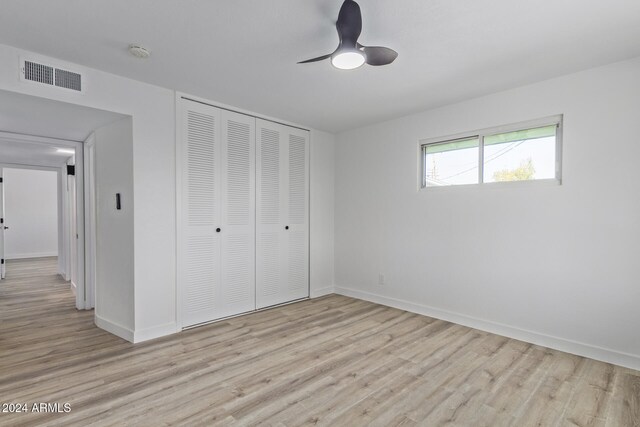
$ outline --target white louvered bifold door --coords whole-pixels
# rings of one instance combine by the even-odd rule
[[[178,121],[181,144],[179,152],[181,198],[179,222],[181,229],[178,256],[178,275],[181,324],[186,327],[215,319],[221,281],[221,234],[215,231],[221,224],[221,110],[213,107],[190,101],[181,99],[180,106],[181,117]]]
[[[241,114],[222,110],[222,191],[221,196],[222,202],[221,249],[222,259],[221,263],[222,271],[220,294],[216,301],[217,317],[224,317],[254,310],[255,306],[255,118]]]
[[[255,306],[255,118],[191,101],[180,99],[179,133],[181,141],[179,153],[181,200],[179,224],[178,282],[180,302],[180,321],[182,328],[254,310]]]
[[[256,197],[257,208],[256,251],[256,295],[257,309],[309,297],[308,276],[308,242],[309,228],[308,217],[309,199],[308,195],[309,173],[309,132],[258,119],[256,123],[257,176]]]
[[[287,224],[289,228],[286,232],[288,253],[286,253],[288,274],[287,279],[287,295],[291,300],[309,297],[309,164],[309,132],[287,127],[285,135],[288,148],[288,188],[287,201],[288,217]]]

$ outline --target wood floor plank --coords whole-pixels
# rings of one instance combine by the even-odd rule
[[[622,425],[636,427],[640,426],[640,375],[628,374],[624,374],[621,383],[622,407],[622,412],[621,419]]]
[[[225,320],[152,341],[134,345],[95,327],[92,312],[76,311],[69,285],[56,274],[56,258],[8,261],[8,278],[0,283],[0,403],[70,403],[71,413],[0,413],[0,426],[160,426],[164,425],[205,426],[448,426],[640,426],[640,372],[580,357],[407,312],[343,296],[331,295]]]

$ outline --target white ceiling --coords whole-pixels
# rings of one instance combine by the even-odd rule
[[[57,148],[70,149],[63,145],[53,146],[14,140],[5,138],[0,135],[0,164],[5,164],[50,167],[58,167],[63,166],[72,155],[57,152]]]
[[[385,67],[365,67],[349,72],[334,70],[328,62],[296,66],[297,61],[331,52],[338,43],[334,24],[342,0],[239,0],[233,1],[191,0],[3,0],[0,18],[0,42],[225,103],[324,130],[335,132],[398,116],[640,55],[640,0],[542,0],[530,1],[498,0],[360,0],[364,20],[361,44],[389,46],[400,53],[395,63]],[[146,61],[133,58],[126,50],[128,43],[139,43],[152,50],[152,57]]]

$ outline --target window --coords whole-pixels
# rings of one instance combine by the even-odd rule
[[[425,155],[425,180],[426,186],[435,186],[452,185],[471,184],[478,183],[478,164],[480,141],[479,136],[465,139],[454,140],[438,143],[424,145],[423,148]]]
[[[561,116],[524,124],[507,126],[472,133],[461,137],[441,140],[421,141],[422,153],[422,187],[432,187],[471,184],[518,181],[547,180],[555,179],[560,181],[560,168]]]

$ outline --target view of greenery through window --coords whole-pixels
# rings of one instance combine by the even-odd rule
[[[494,182],[517,181],[555,178],[556,125],[484,136],[482,182]],[[479,183],[480,137],[469,138],[428,145],[424,145],[425,182],[428,187]]]
[[[529,180],[534,179],[535,174],[535,170],[531,157],[527,161],[523,161],[520,166],[516,168],[511,170],[507,169],[500,170],[493,173],[493,179],[495,182],[514,181]]]

